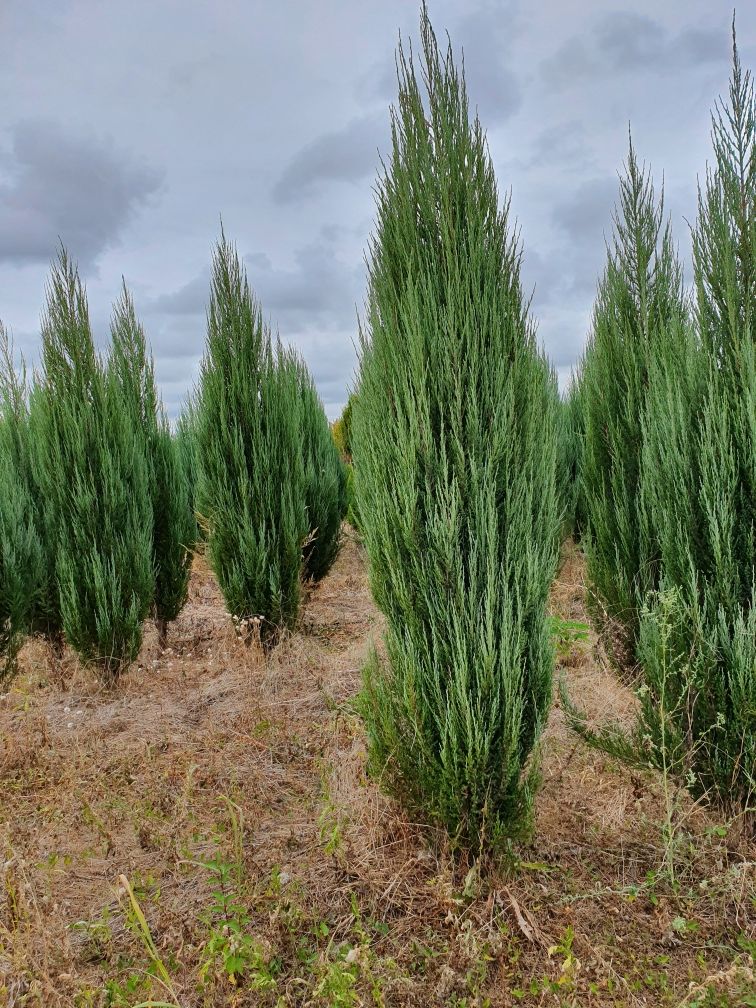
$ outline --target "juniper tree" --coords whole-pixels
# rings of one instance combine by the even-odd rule
[[[642,675],[639,720],[631,736],[613,724],[593,730],[564,697],[572,724],[595,745],[639,765],[655,764],[685,783],[694,794],[715,800],[730,814],[741,814],[747,831],[756,829],[756,545],[756,346],[753,333],[756,307],[756,114],[752,76],[742,70],[736,47],[728,104],[720,103],[713,117],[714,165],[699,192],[698,218],[693,235],[696,299],[693,331],[684,319],[673,322],[651,356],[642,426],[641,484],[639,496],[658,554],[658,586],[641,601],[637,653]]]
[[[625,174],[620,181],[619,203],[614,215],[614,234],[593,312],[593,323],[579,378],[583,417],[581,473],[581,502],[584,508],[584,539],[594,616],[615,662],[624,670],[633,665],[639,618],[638,601],[654,583],[655,548],[640,506],[640,473],[642,445],[642,419],[646,403],[650,357],[656,345],[684,320],[686,311],[681,268],[676,258],[669,224],[663,221],[663,195],[657,202],[650,174],[638,164],[631,141]]]
[[[661,592],[649,606],[641,629],[639,655],[650,690],[644,716],[646,731],[657,739],[662,726],[673,737],[676,765],[697,795],[709,794],[733,812],[752,806],[745,819],[756,827],[756,389],[756,107],[751,73],[743,70],[733,36],[733,66],[728,102],[719,102],[713,116],[714,163],[699,191],[698,218],[693,232],[696,337],[685,354],[662,358],[655,374],[648,408],[644,486],[660,548]],[[660,724],[658,697],[663,685],[668,693],[668,724]]]
[[[301,438],[304,463],[306,498],[309,530],[303,551],[304,576],[318,581],[330,570],[339,550],[341,521],[346,509],[346,474],[324,410],[312,378],[304,362],[300,358],[294,361],[301,404]]]
[[[368,253],[369,289],[352,434],[356,490],[374,597],[386,618],[385,659],[374,653],[366,665],[363,704],[372,764],[395,794],[425,818],[445,827],[457,841],[477,850],[526,828],[534,781],[531,755],[549,711],[553,659],[545,615],[547,593],[556,564],[558,511],[555,488],[556,379],[539,354],[520,280],[520,246],[510,223],[508,202],[500,209],[494,173],[480,121],[470,119],[464,75],[455,68],[451,47],[441,54],[424,6],[421,20],[424,95],[413,59],[398,49],[399,101],[392,113],[392,152],[377,185],[377,222]]]
[[[120,298],[114,307],[111,325],[111,350],[109,366],[123,397],[125,411],[131,416],[137,439],[141,439],[146,459],[153,514],[153,564],[155,576],[154,614],[161,648],[166,645],[168,624],[177,617],[186,600],[196,525],[192,509],[189,479],[172,436],[156,386],[152,356],[147,346],[143,328],[137,319],[132,299],[124,283]]]
[[[112,680],[137,654],[142,640],[142,625],[154,594],[152,558],[152,510],[145,453],[115,376],[107,371],[96,353],[91,333],[86,295],[76,269],[63,249],[49,281],[42,337],[43,370],[38,391],[39,412],[37,432],[41,489],[48,503],[48,528],[56,534],[55,576],[61,622],[66,639],[86,661],[97,662],[106,680]]]
[[[44,585],[44,554],[40,535],[38,510],[34,495],[27,389],[24,374],[18,375],[14,366],[12,346],[0,321],[0,653],[3,663],[0,667],[0,684],[15,672],[17,654],[24,637],[33,627],[35,613],[40,593]]]
[[[261,638],[268,645],[274,642],[281,627],[293,627],[299,608],[302,546],[308,531],[304,463],[301,438],[301,403],[295,369],[287,364],[285,351],[273,347],[269,327],[263,320],[261,307],[253,296],[235,248],[222,235],[214,253],[206,348],[196,398],[197,506],[208,531],[208,555],[230,612],[241,621],[258,620]]]
[[[574,373],[564,405],[563,448],[565,473],[563,477],[564,483],[563,495],[566,500],[566,528],[574,536],[580,536],[585,524],[585,511],[582,472],[582,465],[584,434],[584,410],[581,386],[579,376]]]
[[[177,420],[175,438],[178,455],[189,490],[190,505],[195,523],[195,541],[201,537],[202,532],[197,514],[196,499],[197,470],[196,433],[196,409],[191,395],[186,402]]]

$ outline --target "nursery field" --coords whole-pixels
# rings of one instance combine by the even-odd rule
[[[567,729],[557,698],[543,740],[543,782],[536,799],[535,845],[517,848],[520,861],[479,870],[475,862],[451,858],[442,838],[410,819],[367,773],[364,728],[352,708],[369,642],[381,638],[382,620],[369,593],[363,549],[345,526],[343,548],[332,570],[305,598],[299,625],[268,656],[236,635],[204,557],[194,558],[188,603],[170,631],[167,651],[159,652],[156,630],[148,629],[138,660],[109,690],[68,651],[52,679],[45,646],[33,639],[20,652],[20,673],[0,700],[0,836],[4,864],[0,892],[0,1006],[28,1006],[385,1006],[729,1006],[756,1005],[752,957],[756,951],[756,850],[654,774],[636,773],[587,748]],[[578,548],[567,542],[550,601],[558,655],[557,679],[566,674],[572,696],[593,716],[632,720],[635,699],[608,670],[584,611],[584,564]]]

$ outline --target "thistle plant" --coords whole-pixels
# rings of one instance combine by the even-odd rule
[[[502,208],[481,122],[470,118],[464,75],[455,66],[451,49],[441,53],[424,6],[422,13],[422,77],[400,44],[398,54],[399,100],[392,114],[392,151],[377,184],[377,222],[368,252],[369,290],[352,427],[355,486],[373,593],[386,619],[385,658],[374,652],[366,667],[362,709],[368,732],[371,763],[387,786],[422,817],[446,828],[456,841],[475,851],[485,849],[527,829],[535,779],[533,752],[550,707],[553,656],[544,609],[556,562],[559,514],[555,485],[556,379],[538,351],[520,280],[521,252],[506,202]]]

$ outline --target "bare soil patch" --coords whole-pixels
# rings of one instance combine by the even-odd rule
[[[674,850],[663,845],[664,792],[657,775],[639,775],[585,749],[567,730],[557,701],[543,744],[543,777],[532,843],[516,852],[521,864],[487,871],[454,860],[427,826],[411,822],[366,774],[364,732],[351,707],[369,642],[380,637],[380,618],[370,598],[362,550],[348,530],[337,566],[306,602],[300,631],[286,639],[267,660],[238,639],[212,576],[200,557],[194,565],[189,603],[169,634],[169,651],[159,655],[155,633],[148,634],[140,659],[116,687],[106,692],[70,655],[52,682],[43,645],[33,641],[22,653],[22,674],[0,701],[0,839],[3,867],[0,891],[0,1006],[132,1006],[147,1002],[191,1006],[577,1006],[755,1006],[756,852],[709,814],[680,798]],[[593,635],[561,645],[558,674],[566,674],[572,696],[592,714],[631,719],[635,700],[614,679]],[[565,621],[585,622],[582,555],[569,543],[552,596],[553,612]]]

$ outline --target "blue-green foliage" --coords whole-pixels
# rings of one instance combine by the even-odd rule
[[[413,63],[398,49],[399,99],[392,116],[393,149],[377,185],[377,222],[369,253],[369,295],[352,429],[355,486],[373,593],[386,618],[386,658],[374,654],[367,667],[362,707],[368,731],[372,764],[387,785],[422,816],[447,828],[453,837],[477,850],[527,826],[534,779],[525,769],[550,709],[553,656],[545,614],[547,593],[556,565],[559,513],[555,482],[557,399],[555,377],[538,352],[520,281],[520,249],[505,206],[500,208],[493,169],[479,120],[470,120],[464,77],[456,70],[450,50],[441,54],[424,8],[422,22],[424,95]]]
[[[120,298],[114,308],[111,329],[112,340],[109,367],[123,394],[125,408],[131,416],[137,437],[141,438],[147,462],[153,517],[153,563],[155,575],[154,612],[163,644],[168,624],[177,617],[186,600],[192,552],[196,536],[196,524],[193,513],[191,484],[176,441],[172,436],[155,383],[153,359],[147,345],[143,329],[136,316],[132,299],[124,285]]]
[[[301,403],[302,430],[301,435],[305,477],[305,486],[309,531],[303,552],[304,576],[317,581],[328,573],[339,551],[341,522],[346,512],[346,474],[324,410],[312,378],[304,362],[298,359],[295,363]]]
[[[676,342],[683,352],[661,354],[655,364],[645,421],[643,496],[659,552],[659,595],[650,599],[641,623],[638,656],[653,699],[666,689],[667,725],[660,721],[659,702],[649,704],[645,717],[649,732],[657,740],[664,727],[672,738],[676,766],[695,794],[712,796],[733,812],[752,806],[746,818],[756,826],[756,489],[756,109],[752,77],[742,69],[736,49],[728,102],[720,104],[713,118],[714,163],[699,193],[698,217],[693,236],[696,294],[694,335],[684,334]]]
[[[77,272],[63,249],[52,271],[43,326],[42,369],[35,392],[35,450],[40,488],[46,503],[46,533],[55,552],[54,575],[61,626],[67,640],[86,661],[97,662],[105,679],[113,679],[137,654],[142,640],[142,625],[154,596],[152,552],[153,519],[147,458],[118,381],[104,366],[95,350],[90,328],[86,296]]]
[[[34,498],[35,486],[33,477],[27,392],[24,378],[17,375],[14,365],[12,349],[4,329],[0,322],[0,473],[0,657],[3,663],[0,667],[0,682],[13,674],[18,650],[25,636],[32,628],[45,574],[45,556],[39,528],[39,512]]]
[[[267,644],[274,642],[281,628],[294,626],[299,611],[302,547],[308,532],[304,455],[301,444],[302,404],[294,360],[280,347],[273,348],[269,329],[252,294],[235,248],[222,236],[214,254],[206,349],[196,396],[195,438],[197,469],[197,508],[207,526],[208,555],[230,612],[241,621],[256,620],[262,640]]]
[[[583,408],[582,454],[580,468],[580,490],[584,513],[584,541],[595,620],[619,669],[633,668],[639,625],[638,599],[655,586],[655,544],[641,506],[642,425],[648,392],[650,361],[671,331],[682,331],[687,323],[681,268],[676,260],[670,227],[663,222],[663,200],[656,201],[650,176],[639,166],[631,143],[626,173],[621,179],[619,204],[614,218],[615,232],[595,304],[592,329],[579,377],[579,393]]]

